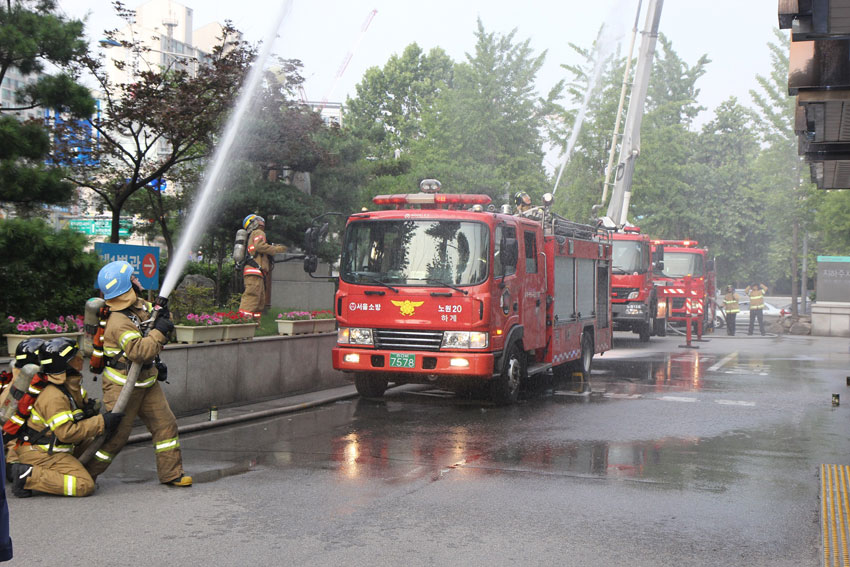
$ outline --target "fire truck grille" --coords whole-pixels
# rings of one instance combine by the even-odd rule
[[[421,331],[389,329],[376,329],[376,348],[387,349],[438,351],[442,343],[443,334],[442,331]]]

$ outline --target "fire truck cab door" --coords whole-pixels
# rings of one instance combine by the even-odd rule
[[[545,260],[542,253],[543,247],[542,231],[531,227],[518,226],[518,239],[521,244],[520,256],[517,267],[519,272],[524,272],[524,276],[520,280],[524,282],[523,288],[519,294],[521,321],[524,327],[524,336],[523,340],[525,349],[530,350],[545,346],[546,298],[545,285]]]

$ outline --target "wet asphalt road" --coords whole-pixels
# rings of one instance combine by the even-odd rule
[[[11,502],[17,565],[76,565],[572,565],[772,565],[821,565],[818,468],[821,463],[849,464],[850,355],[848,338],[714,338],[697,350],[681,349],[681,337],[654,338],[647,346],[617,333],[614,350],[595,359],[591,394],[575,395],[563,384],[532,388],[516,407],[495,407],[485,401],[411,387],[390,390],[383,401],[353,399],[312,410],[181,437],[187,469],[221,470],[228,476],[184,490],[156,485],[150,448],[130,446],[100,482],[97,495],[80,501],[45,496]],[[31,512],[53,534],[50,546],[15,520]],[[845,405],[832,406],[831,393],[839,393]],[[37,556],[25,551],[32,544],[42,550]]]

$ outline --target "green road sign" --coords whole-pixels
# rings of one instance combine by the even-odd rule
[[[111,235],[112,221],[108,219],[69,219],[69,228],[73,230],[87,235],[98,236]],[[125,237],[129,236],[133,225],[132,220],[121,220],[119,226],[119,237]]]

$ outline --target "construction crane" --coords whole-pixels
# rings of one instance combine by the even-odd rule
[[[327,104],[329,97],[332,96],[338,83],[345,71],[355,52],[359,46],[369,27],[374,17],[377,13],[377,9],[372,9],[361,27],[361,30],[352,48],[348,51],[338,69],[333,83],[327,93],[323,98],[318,108],[319,113],[323,110]]]
[[[658,33],[660,18],[664,0],[650,0],[640,47],[624,130],[613,190],[603,223],[610,228],[621,227],[627,223],[627,217],[631,194],[631,187],[636,159],[640,152],[640,129]],[[617,119],[619,124],[619,113]]]

